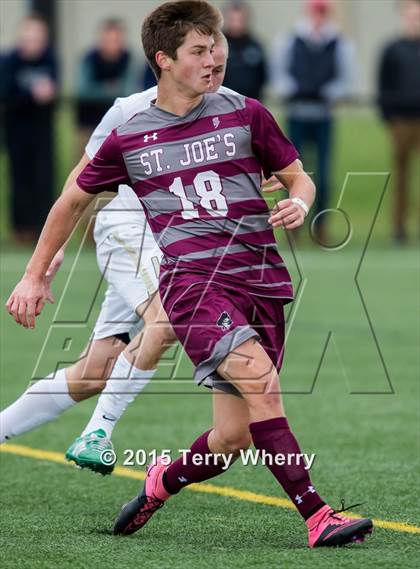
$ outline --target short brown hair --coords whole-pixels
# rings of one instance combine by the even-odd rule
[[[222,45],[225,49],[227,53],[229,50],[229,46],[228,41],[225,35],[222,31],[219,31],[214,34],[214,37],[215,45]]]
[[[161,71],[155,60],[155,56],[158,51],[162,51],[176,61],[177,56],[177,50],[182,44],[189,31],[194,30],[204,35],[213,35],[219,31],[223,23],[223,19],[219,10],[204,0],[178,0],[164,3],[153,11],[143,22],[141,35],[144,52],[151,67],[158,80],[160,79]]]

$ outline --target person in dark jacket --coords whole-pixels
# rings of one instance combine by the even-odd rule
[[[0,65],[0,97],[4,112],[5,141],[10,163],[11,191],[11,221],[16,243],[33,243],[37,239],[53,201],[54,189],[54,150],[53,129],[54,107],[57,91],[58,71],[56,57],[49,43],[49,33],[45,20],[35,15],[31,15],[22,21],[19,27],[16,47],[2,57]]]
[[[147,90],[157,84],[155,75],[154,74],[152,70],[152,69],[148,63],[146,63],[144,67],[143,74],[143,90]]]
[[[326,216],[322,213],[329,207],[330,181],[330,170],[332,151],[333,117],[333,109],[336,102],[349,96],[353,87],[353,46],[339,31],[332,18],[333,3],[329,0],[307,0],[306,5],[307,18],[298,24],[294,33],[284,41],[283,37],[273,51],[271,66],[271,81],[274,91],[287,102],[287,111],[289,136],[303,157],[311,145],[316,149],[316,163],[315,174],[317,189],[315,208],[315,237],[321,243],[327,242],[325,223]]]
[[[117,97],[124,97],[135,91],[137,86],[132,55],[127,48],[126,44],[124,24],[118,19],[108,19],[101,24],[97,46],[86,53],[82,59],[78,72],[77,97],[77,119],[79,130],[79,142],[82,153],[93,130]]]
[[[267,81],[267,68],[266,57],[262,45],[252,34],[249,28],[249,8],[246,3],[237,0],[227,5],[224,16],[225,22],[224,33],[227,39],[229,48],[229,56],[224,85],[246,96],[261,100],[263,89]]]
[[[402,35],[390,42],[384,47],[380,59],[378,79],[378,102],[383,117],[388,124],[393,145],[395,169],[394,182],[394,197],[393,216],[394,236],[397,243],[404,243],[407,239],[407,222],[409,185],[408,181],[410,161],[411,157],[416,154],[419,162],[420,138],[420,0],[405,0],[402,4],[402,14],[403,31]]]

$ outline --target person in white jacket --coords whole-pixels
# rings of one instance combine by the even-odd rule
[[[333,111],[336,103],[351,96],[354,90],[354,46],[339,30],[333,19],[333,2],[329,0],[307,0],[305,4],[307,17],[298,23],[293,33],[286,37],[279,38],[272,53],[270,71],[270,79],[274,92],[286,102],[286,111],[288,126],[288,135],[304,160],[308,149],[313,148],[316,155],[315,173],[317,192],[314,210],[314,237],[322,244],[328,241],[326,229],[326,217],[323,212],[329,207],[330,187],[330,174],[333,144],[334,115]]]

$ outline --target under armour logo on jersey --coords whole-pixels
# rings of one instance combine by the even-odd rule
[[[219,124],[220,126],[220,121],[218,117],[214,117],[212,120],[212,121],[214,128],[218,128]]]
[[[223,331],[227,331],[231,326],[233,323],[233,321],[230,316],[227,312],[223,312],[218,319],[216,323],[218,327],[220,327]]]
[[[144,142],[148,142],[151,138],[151,140],[156,141],[158,137],[158,134],[159,133],[155,132],[151,135],[148,134],[144,135]]]
[[[308,486],[308,488],[306,492],[305,492],[300,496],[301,495],[296,495],[295,500],[297,504],[302,504],[303,500],[303,499],[307,494],[316,492],[314,487],[312,486]]]

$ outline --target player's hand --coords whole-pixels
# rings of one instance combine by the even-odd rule
[[[36,279],[25,274],[20,282],[16,286],[6,303],[6,307],[9,313],[15,320],[19,324],[27,328],[35,328],[35,319],[41,312],[44,306],[47,301],[51,302],[48,292],[48,287],[45,276],[41,279]]]
[[[304,222],[306,214],[303,208],[289,199],[280,200],[273,209],[270,217],[268,221],[274,228],[279,227],[288,230],[295,229],[301,226]]]
[[[262,191],[268,193],[277,191],[283,189],[285,189],[284,186],[278,179],[275,175],[272,175],[268,180],[264,178],[263,179],[261,187]]]
[[[64,259],[64,249],[60,249],[56,254],[51,262],[49,267],[45,275],[47,288],[47,298],[49,302],[54,303],[55,299],[51,290],[51,284],[56,274],[60,268]]]

